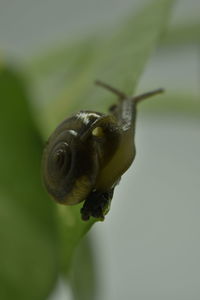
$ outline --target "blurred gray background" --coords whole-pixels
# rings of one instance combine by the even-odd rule
[[[130,9],[137,9],[152,0],[100,0],[45,0],[0,0],[0,49],[8,53],[24,58],[39,53],[58,42],[66,41],[79,35],[83,36],[90,33],[95,32],[99,29],[101,31],[114,22],[116,22],[126,16]],[[199,19],[200,4],[199,0],[182,0],[177,2],[174,15],[173,14],[172,24],[180,24],[189,21],[193,23]]]
[[[167,299],[176,300],[200,300],[200,162],[199,158],[200,150],[200,121],[194,117],[177,113],[167,113],[163,115],[141,113],[139,107],[136,135],[137,157],[132,167],[123,177],[120,184],[116,189],[111,210],[104,223],[95,224],[91,232],[96,256],[100,281],[99,296],[98,300],[118,300],[122,299],[153,300]],[[45,51],[49,46],[65,42],[79,36],[83,36],[94,31],[103,30],[110,24],[117,22],[124,16],[133,5],[138,9],[145,1],[117,0],[54,0],[0,0],[0,48],[2,53],[22,61],[26,61],[36,54]],[[164,87],[170,91],[180,91],[199,97],[199,49],[194,46],[186,46],[157,51],[148,65],[139,86],[138,91],[143,91],[158,87]],[[178,2],[172,21],[171,26],[188,21],[192,23],[199,18],[200,6],[200,0],[192,1],[183,0]],[[65,289],[61,281],[51,300],[70,299],[70,291]]]

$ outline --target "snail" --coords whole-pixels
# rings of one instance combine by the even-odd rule
[[[48,192],[58,203],[66,205],[75,205],[84,201],[81,213],[82,220],[87,221],[91,217],[97,218],[103,220],[106,214],[109,210],[115,187],[119,182],[121,177],[130,166],[135,158],[135,145],[134,141],[136,112],[136,106],[140,101],[149,97],[163,92],[163,89],[159,89],[134,97],[130,97],[117,89],[107,84],[96,80],[96,84],[104,88],[117,95],[119,99],[118,104],[112,105],[109,109],[109,113],[107,114],[91,111],[81,111],[74,115],[64,120],[55,130],[51,135],[48,140],[43,153],[42,164],[43,178],[44,184]]]

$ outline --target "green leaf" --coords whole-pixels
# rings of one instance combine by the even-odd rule
[[[200,42],[200,23],[190,24],[192,23],[188,24],[184,24],[173,27],[169,30],[167,35],[165,39],[163,41],[163,45],[166,46],[189,45],[193,44],[193,45],[197,44],[197,46]]]
[[[42,59],[30,66],[27,72],[30,77],[37,103],[38,108],[37,115],[41,130],[45,139],[58,124],[61,121],[75,111],[82,109],[106,110],[113,101],[116,101],[115,97],[93,84],[95,79],[99,79],[113,85],[127,93],[132,94],[137,84],[148,58],[158,42],[166,26],[174,0],[153,0],[144,9],[137,14],[132,12],[122,23],[120,27],[116,28],[108,28],[106,35],[97,37],[92,37],[83,42],[79,42],[58,51],[46,58]],[[63,244],[61,247],[62,262],[64,273],[68,267],[71,255],[79,241],[95,221],[85,222],[81,221],[79,212],[81,205],[73,207],[67,207],[59,206],[60,233]]]
[[[95,61],[98,45],[101,41],[101,38],[90,37],[83,41],[78,41],[72,45],[64,46],[50,53],[50,54],[33,61],[27,69],[27,76],[30,77],[31,85],[31,95],[34,99],[34,103],[36,104],[36,110],[35,117],[40,129],[46,139],[49,134],[63,117],[64,116],[60,116],[62,109],[70,115],[70,107],[67,106],[71,104],[72,98],[75,99],[81,94],[81,90],[85,91],[85,85],[87,82],[87,73],[90,73],[90,66],[92,69]],[[83,79],[79,78],[83,75]],[[69,99],[65,100],[67,96]]]
[[[41,140],[36,130],[29,110],[27,98],[22,79],[17,72],[5,67],[0,69],[0,97],[1,101],[0,118],[0,134],[1,138],[0,157],[0,267],[0,298],[5,300],[14,299],[44,300],[47,296],[55,282],[58,271],[58,256],[56,232],[56,220],[54,214],[55,208],[45,193],[41,184],[40,173],[40,164],[42,148]]]
[[[85,235],[97,219],[92,218],[91,217],[89,221],[85,222],[81,220],[80,210],[83,204],[81,204],[74,206],[64,206],[58,205],[58,217],[59,229],[61,245],[60,250],[61,264],[61,268],[64,274],[67,274],[71,264],[72,256],[76,247],[81,239]]]

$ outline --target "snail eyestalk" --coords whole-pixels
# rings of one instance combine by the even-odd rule
[[[99,80],[97,80],[96,79],[95,84],[100,86],[115,94],[121,98],[123,101],[123,99],[127,99],[129,97],[126,94],[115,88],[106,83],[103,82]],[[160,94],[164,92],[164,90],[163,88],[159,88],[159,89],[154,90],[140,95],[131,97],[132,100],[136,103],[140,102],[141,101],[156,95]]]
[[[99,80],[97,80],[96,79],[95,84],[100,86],[115,94],[121,98],[122,99],[126,99],[127,97],[127,95],[119,90],[111,86],[110,85],[103,82]]]
[[[132,100],[137,103],[141,101],[151,97],[159,94],[164,93],[164,89],[163,88],[159,88],[159,89],[154,90],[140,95],[132,97]]]

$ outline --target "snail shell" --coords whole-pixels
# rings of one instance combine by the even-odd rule
[[[57,128],[50,137],[45,148],[43,156],[43,174],[44,182],[48,192],[57,201],[64,204],[73,205],[85,200],[91,190],[95,188],[96,181],[101,169],[109,160],[112,156],[119,141],[117,129],[112,122],[103,126],[103,130],[98,124],[91,129],[97,120],[102,120],[103,114],[86,111],[82,111],[68,119],[64,120]],[[88,131],[89,130],[88,136],[85,136]]]

